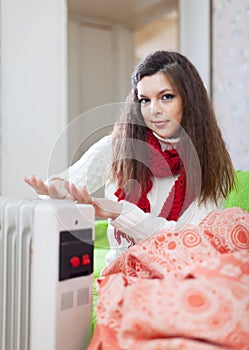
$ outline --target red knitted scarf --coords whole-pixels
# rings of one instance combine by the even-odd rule
[[[153,176],[161,178],[179,174],[170,192],[163,205],[160,214],[157,216],[170,220],[177,221],[181,213],[182,209],[186,210],[186,206],[183,207],[186,191],[186,176],[184,167],[176,149],[162,151],[159,140],[155,137],[151,130],[148,130],[148,136],[147,140],[149,152],[149,167]],[[146,191],[143,192],[139,200],[135,202],[131,196],[126,196],[125,192],[119,187],[115,193],[119,201],[123,199],[135,204],[146,213],[150,212],[150,203],[147,196],[152,187],[153,183],[151,179],[149,179]],[[127,239],[127,241],[131,243],[130,246],[135,244],[134,239],[115,229],[115,237],[119,244],[121,243],[121,236]]]

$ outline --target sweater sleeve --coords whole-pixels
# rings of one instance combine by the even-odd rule
[[[47,181],[54,184],[58,189],[63,188],[63,180],[72,183],[79,188],[86,187],[90,194],[94,192],[104,185],[106,178],[107,173],[110,168],[111,164],[112,150],[112,140],[111,135],[104,137],[93,145],[89,149],[79,160],[67,169],[60,174],[51,176]]]
[[[125,201],[120,201],[123,205],[122,211],[120,215],[116,219],[111,221],[112,226],[130,236],[134,239],[136,243],[141,240],[149,236],[157,231],[164,229],[168,229],[175,230],[176,225],[176,221],[168,221],[161,217],[156,217],[150,213],[146,213],[135,205],[129,202]]]
[[[120,201],[123,205],[122,212],[116,219],[111,221],[112,226],[130,236],[134,239],[136,243],[141,240],[149,236],[157,231],[165,229],[169,229],[172,231],[179,231],[189,224],[194,225],[198,225],[210,212],[214,210],[221,209],[224,207],[224,200],[220,199],[217,204],[217,205],[213,202],[209,201],[205,204],[198,205],[198,201],[197,200],[191,203],[187,210],[182,214],[178,221],[169,221],[164,218],[156,216],[150,213],[145,213],[139,208],[135,205],[126,201]]]

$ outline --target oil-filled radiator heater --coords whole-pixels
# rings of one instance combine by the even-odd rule
[[[85,350],[90,342],[93,284],[93,253],[94,231],[94,208],[89,205],[78,205],[70,201],[15,199],[0,197],[0,350]]]

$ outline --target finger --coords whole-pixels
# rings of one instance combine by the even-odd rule
[[[38,193],[39,191],[39,187],[37,181],[37,177],[36,179],[35,175],[32,175],[30,178],[32,185],[33,183],[33,187]]]
[[[36,180],[37,186],[41,194],[48,194],[48,187],[41,178],[39,178]]]
[[[63,198],[62,197],[54,185],[49,185],[48,188],[48,193],[51,198],[59,199]]]
[[[114,219],[121,213],[123,206],[121,203],[116,202],[103,198],[95,198],[93,199],[95,208],[97,213],[104,215],[107,217]]]
[[[29,185],[33,187],[34,187],[34,178],[35,178],[33,174],[31,177],[26,177],[25,175],[24,180],[28,185]]]
[[[68,193],[68,194],[65,195],[64,199],[69,200],[73,200],[73,199],[72,195]]]
[[[30,178],[26,177],[24,177],[24,181],[29,185],[39,194],[46,194],[47,190],[45,193],[40,192],[40,186],[38,186],[36,177],[33,174]]]
[[[73,199],[71,194],[69,182],[67,181],[63,181],[64,191],[65,189],[65,195],[64,199],[71,199],[71,200]]]
[[[35,175],[32,175],[30,178],[31,182],[36,186],[37,184],[37,180]]]
[[[73,198],[71,194],[70,187],[70,185],[68,181],[64,181],[64,187],[67,193],[66,192],[65,199],[69,200],[73,200]]]
[[[82,188],[80,193],[83,195],[84,195],[84,197],[87,203],[92,204],[94,203],[93,199],[89,194],[86,188],[87,187],[84,187]]]
[[[69,186],[70,192],[72,196],[73,200],[74,200],[80,203],[84,203],[84,197],[83,199],[75,185],[74,184],[70,184]]]
[[[31,180],[29,180],[31,179],[25,176],[24,179],[25,183],[26,183],[31,186],[33,187],[32,184]]]
[[[64,181],[64,186],[68,193],[70,193],[70,185],[68,181]]]
[[[43,180],[40,179],[35,177],[32,177],[32,180],[33,186],[38,194],[43,194],[47,195],[48,194],[48,190],[46,185],[44,184]]]
[[[84,187],[80,190],[77,189],[74,184],[71,184],[70,189],[71,189],[71,193],[75,201],[77,201],[79,203],[92,204],[93,202],[93,201],[91,197],[88,193],[87,189]]]

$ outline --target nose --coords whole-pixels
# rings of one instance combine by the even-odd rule
[[[151,100],[150,110],[151,114],[155,116],[160,115],[162,114],[162,110],[160,105],[158,101],[154,100]]]

